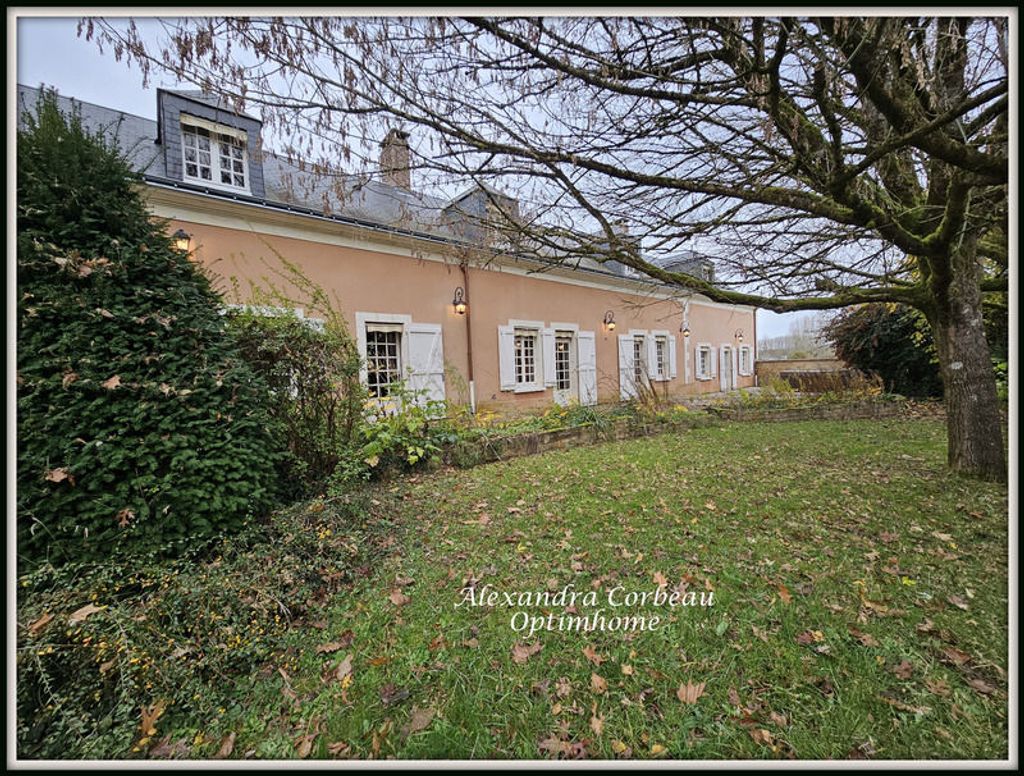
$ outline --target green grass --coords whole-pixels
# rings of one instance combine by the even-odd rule
[[[309,757],[530,758],[553,756],[707,758],[1005,758],[1007,754],[1007,489],[953,476],[945,469],[944,426],[931,420],[770,423],[740,423],[562,452],[410,480],[396,519],[403,527],[390,554],[374,572],[337,597],[324,629],[296,630],[291,636],[289,687],[274,666],[230,690],[238,701],[210,720],[170,714],[161,730],[192,742],[192,756],[213,756],[225,734],[236,733],[232,757],[293,758],[310,741]],[[507,591],[539,591],[571,584],[578,590],[653,590],[655,573],[667,577],[669,589],[688,576],[690,590],[714,590],[714,607],[628,610],[667,618],[655,632],[542,632],[531,639],[509,627],[514,609],[455,607],[467,578]],[[684,682],[707,683],[696,703],[683,704],[675,692]],[[351,654],[351,678],[324,682],[321,675]],[[352,631],[351,645],[332,654],[317,654],[316,647]],[[520,664],[512,660],[512,646],[539,641],[543,648]],[[433,713],[423,730],[409,729],[414,709]],[[598,667],[582,653],[589,644],[606,660]],[[399,586],[410,602],[399,606],[388,597]],[[593,692],[593,673],[608,681],[606,692]],[[382,691],[402,698],[388,704]]]

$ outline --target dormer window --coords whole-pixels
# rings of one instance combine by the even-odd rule
[[[203,120],[183,113],[181,117],[184,180],[234,191],[249,191],[247,148],[247,136],[245,131]]]

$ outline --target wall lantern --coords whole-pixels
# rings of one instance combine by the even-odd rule
[[[616,325],[614,318],[614,313],[610,310],[605,313],[603,323],[608,331],[615,331]]]
[[[744,335],[742,329],[737,329],[734,336],[740,344],[741,343],[743,342]]]
[[[191,240],[191,236],[180,227],[172,236],[176,248],[184,252],[189,252]]]
[[[681,324],[680,329],[681,334],[685,338],[689,338],[691,333],[689,326],[685,324]]]
[[[463,316],[467,310],[467,301],[465,297],[464,289],[460,286],[455,289],[452,305],[456,313]]]

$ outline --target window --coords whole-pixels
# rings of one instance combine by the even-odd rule
[[[712,348],[708,345],[701,345],[696,347],[696,368],[697,378],[701,380],[706,380],[711,379],[712,373]]]
[[[571,337],[560,336],[556,339],[555,350],[555,389],[561,391],[566,391],[571,389],[571,370],[570,357]]]
[[[401,348],[402,326],[398,325],[368,324],[366,334],[367,385],[371,396],[375,398],[384,398],[390,395],[393,389],[402,379]]]
[[[658,336],[655,340],[656,366],[656,376],[658,380],[664,380],[668,379],[668,360],[667,356],[668,348],[668,338],[663,336]]]
[[[182,147],[185,179],[238,190],[248,190],[248,175],[245,133],[228,127],[223,127],[190,117],[183,116],[182,127]]]
[[[747,376],[753,373],[753,348],[747,344],[739,347],[738,356],[738,370],[741,375]]]
[[[645,368],[644,348],[645,342],[645,338],[642,334],[633,338],[633,355],[634,377],[637,385],[641,384],[644,380]]]
[[[536,330],[516,329],[514,343],[515,382],[517,386],[531,386],[537,384],[537,348],[538,334]]]

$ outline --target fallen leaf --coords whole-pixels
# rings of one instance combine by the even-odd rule
[[[108,390],[113,390],[118,388],[121,384],[121,380],[119,375],[114,375],[105,381],[101,383],[101,388],[102,387]]]
[[[695,704],[700,697],[704,694],[705,690],[706,682],[696,684],[688,682],[679,686],[676,694],[680,701],[685,704]]]
[[[69,479],[70,477],[72,485],[74,481],[69,472],[68,468],[64,467],[59,467],[46,472],[45,479],[50,482],[59,483]]]
[[[62,387],[66,389],[70,385],[79,379],[78,373],[73,372],[68,372],[63,375],[62,382]]]
[[[620,668],[622,675],[632,676],[634,673],[634,669],[632,665],[621,664]]]
[[[386,706],[393,705],[405,700],[411,695],[408,689],[398,687],[393,683],[389,683],[382,686],[379,692],[382,703]]]
[[[533,655],[539,652],[543,648],[539,641],[531,645],[516,643],[512,648],[512,658],[514,663],[523,664]]]
[[[658,744],[653,744],[650,751],[653,756],[660,756],[666,753],[667,749],[664,745]]]
[[[329,754],[334,757],[339,757],[350,749],[349,744],[342,742],[334,742],[336,743],[329,744],[327,748]]]
[[[234,747],[237,734],[235,732],[231,732],[222,739],[221,744],[215,756],[215,759],[224,759],[228,757],[232,754]]]
[[[294,741],[294,747],[296,751],[296,756],[300,759],[304,759],[309,756],[316,738],[317,733],[308,733],[297,737]]]
[[[48,613],[44,613],[44,614],[27,626],[30,635],[36,636],[43,631],[46,627],[54,618],[52,614]]]
[[[949,646],[945,646],[941,648],[942,654],[951,662],[956,666],[961,666],[972,660],[969,654],[957,648]]]
[[[116,514],[115,519],[117,519],[119,527],[123,528],[128,527],[135,516],[134,511],[129,508],[123,508]]]
[[[979,678],[968,680],[968,685],[980,693],[987,695],[995,693],[997,688],[991,685]]]
[[[141,724],[141,729],[143,737],[150,737],[156,734],[156,723],[166,710],[167,704],[166,700],[160,699],[150,706],[144,706],[140,708]]]
[[[905,680],[910,678],[912,676],[914,669],[913,664],[908,660],[904,660],[894,667],[893,667],[892,672],[897,678]]]
[[[849,633],[864,646],[869,647],[879,647],[880,643],[872,635],[851,627],[849,629]]]
[[[803,645],[808,645],[814,643],[820,643],[824,641],[824,635],[822,631],[816,631],[809,630],[801,633],[795,637],[796,643]]]
[[[946,600],[951,604],[964,611],[966,611],[970,608],[967,602],[963,597],[956,595],[948,596]]]
[[[339,640],[330,642],[317,646],[315,650],[317,654],[330,654],[350,646],[354,637],[352,630],[347,630],[340,636]]]
[[[345,682],[346,679],[352,675],[352,654],[348,654],[337,666],[326,673],[323,678],[325,682],[334,681]]]
[[[541,751],[557,756],[561,754],[568,754],[571,749],[571,745],[566,741],[561,740],[554,736],[541,741],[538,745]]]
[[[949,696],[950,692],[950,686],[944,679],[925,679],[925,686],[930,692],[943,697]]]
[[[433,718],[435,712],[432,708],[422,709],[413,707],[408,723],[404,726],[403,731],[407,735],[421,731],[427,728],[430,724]]]
[[[598,654],[592,645],[588,645],[582,649],[584,656],[592,663],[599,666],[607,659]]]
[[[106,607],[94,605],[90,603],[75,611],[69,618],[68,625],[73,626],[85,621],[90,616],[98,612],[103,611]]]
[[[774,711],[770,711],[768,716],[771,723],[781,728],[785,728],[788,724],[788,720],[786,716],[780,713]]]
[[[661,571],[656,571],[653,575],[653,582],[657,585],[659,589],[664,589],[668,584],[668,579]]]
[[[598,715],[596,711],[596,703],[592,708],[592,715],[590,719],[590,727],[594,734],[599,737],[602,735],[603,731],[605,716],[603,715]]]
[[[388,599],[395,605],[400,607],[409,603],[411,599],[402,593],[401,589],[396,588],[391,591]]]
[[[606,691],[608,686],[607,681],[596,673],[592,673],[591,680],[591,690],[596,694],[602,694]]]
[[[611,744],[611,748],[615,754],[620,755],[625,753],[629,751],[629,747],[621,740],[613,740]]]
[[[768,746],[772,746],[774,741],[773,735],[767,730],[763,728],[753,728],[749,730],[750,737],[757,743]]]
[[[792,601],[792,597],[787,587],[779,582],[776,587],[780,599],[784,605],[789,605]]]

